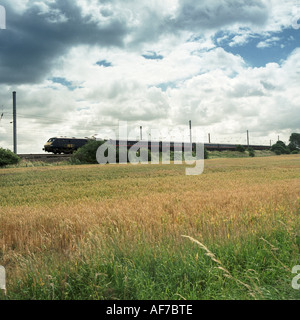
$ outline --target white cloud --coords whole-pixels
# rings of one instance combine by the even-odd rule
[[[229,44],[229,46],[233,47],[236,46],[240,46],[245,44],[248,43],[249,39],[250,37],[251,39],[251,35],[248,32],[240,35],[238,35],[234,36],[232,40]]]
[[[257,48],[265,48],[270,47],[276,45],[276,43],[281,39],[278,37],[272,37],[263,41],[261,41],[257,44]]]
[[[218,30],[224,33],[216,40],[219,46],[231,39],[230,46],[242,46],[255,37],[259,38],[258,48],[282,45],[279,31],[290,26],[293,15],[294,1],[255,1],[246,6],[237,0],[230,2],[223,0],[218,4],[206,0],[196,5],[191,1],[130,1],[125,3],[121,1],[103,1],[100,7],[98,1],[77,0],[84,18],[104,25],[113,19],[121,19],[126,26],[125,41],[117,46],[73,43],[62,55],[55,58],[55,63],[39,84],[13,86],[6,84],[0,85],[0,106],[4,104],[5,112],[0,124],[0,146],[10,147],[12,142],[11,111],[11,91],[17,90],[19,153],[39,152],[48,138],[55,135],[89,136],[98,132],[103,133],[117,125],[119,120],[128,120],[134,128],[142,124],[146,128],[166,125],[170,128],[186,126],[191,119],[194,126],[200,126],[207,133],[211,133],[214,142],[244,143],[246,129],[251,131],[252,143],[267,144],[274,135],[281,134],[286,141],[290,132],[300,130],[299,93],[300,49],[293,51],[287,59],[279,64],[274,63],[258,68],[248,66],[241,56],[232,54],[212,42]],[[36,5],[42,14],[48,14],[52,3],[38,1]],[[72,91],[62,84],[51,82],[54,77],[64,79],[76,88]],[[146,52],[153,52],[162,59],[147,59],[142,55]],[[110,67],[96,65],[97,61],[106,61]],[[240,11],[231,7],[232,3],[237,4]],[[53,11],[53,16],[61,17],[59,12]]]
[[[101,79],[94,78],[95,84],[90,77],[88,85],[71,92],[59,84],[53,84],[49,87],[50,81],[35,87],[23,86],[18,88],[19,114],[29,114],[33,117],[38,116],[35,121],[20,117],[19,123],[20,127],[19,133],[23,142],[19,147],[20,152],[26,152],[28,148],[35,140],[36,152],[40,150],[43,143],[52,135],[88,136],[98,132],[103,132],[103,127],[114,128],[118,124],[118,120],[129,120],[132,125],[138,126],[142,123],[153,128],[166,123],[171,127],[184,127],[191,118],[194,126],[201,126],[205,132],[210,132],[214,138],[218,138],[222,142],[234,142],[244,138],[243,131],[250,130],[252,137],[252,143],[266,143],[278,132],[287,140],[289,130],[299,130],[299,71],[300,51],[296,50],[282,65],[272,63],[260,68],[247,68],[240,59],[217,48],[198,58],[197,63],[206,65],[207,70],[203,74],[191,75],[185,80],[178,80],[175,86],[164,92],[150,84],[156,77],[146,77],[139,83],[141,75],[139,70],[131,76],[131,81],[124,78],[116,78],[108,73]],[[131,64],[123,65],[114,68],[123,68],[123,75],[129,74],[134,64],[133,59]],[[235,63],[236,76],[232,76],[223,65],[231,66]],[[113,68],[100,68],[99,76],[104,71]],[[160,75],[168,80],[167,73]],[[146,79],[150,79],[148,87]],[[140,66],[143,71],[145,66]],[[122,59],[118,57],[120,64]],[[155,64],[155,60],[149,62]]]

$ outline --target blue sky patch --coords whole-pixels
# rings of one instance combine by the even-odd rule
[[[111,63],[106,60],[103,60],[96,62],[96,65],[106,67],[110,67],[113,65]]]
[[[77,88],[75,87],[77,86],[73,86],[71,82],[64,78],[60,77],[54,77],[50,79],[53,83],[58,83],[66,87],[70,90],[72,91]]]
[[[233,40],[236,35],[229,35],[223,32],[217,33],[214,39],[216,45],[221,47],[228,52],[230,52],[235,55],[240,55],[250,67],[262,67],[269,63],[277,63],[279,64],[288,57],[293,50],[300,46],[300,31],[291,28],[289,29],[285,29],[279,33],[269,33],[268,36],[264,36],[255,34],[250,34],[245,43],[237,44],[233,45]]]
[[[146,54],[142,55],[145,59],[156,60],[162,60],[164,57],[161,55],[159,55],[155,52],[151,51]]]

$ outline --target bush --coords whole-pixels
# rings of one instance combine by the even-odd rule
[[[299,154],[298,150],[294,150],[290,153],[293,154]]]
[[[244,151],[246,150],[244,146],[241,145],[237,145],[236,147],[236,151],[242,152],[246,152]]]
[[[138,161],[143,162],[151,162],[151,156],[152,158],[151,151],[149,149],[145,148],[142,148],[138,149],[135,155],[136,155],[137,159],[131,159],[131,162],[134,163]],[[127,158],[129,162],[129,155],[128,154]],[[133,156],[134,156],[134,154],[130,155]],[[129,152],[127,153],[129,154]]]
[[[285,143],[281,141],[277,141],[276,144],[272,145],[271,150],[271,151],[276,152],[274,153],[278,155],[285,154],[289,154],[290,152],[289,148],[285,145]]]
[[[247,148],[249,149],[247,150],[249,154],[250,157],[255,157],[255,153],[254,149],[250,147],[251,148]]]
[[[204,149],[204,159],[208,159],[209,157],[208,151],[205,147]]]
[[[80,148],[72,155],[71,160],[70,160],[72,164],[94,164],[98,163],[96,157],[97,150],[104,142],[105,141],[89,140],[85,145]]]
[[[7,149],[0,148],[0,167],[2,167],[8,165],[18,164],[20,160],[20,157],[19,157],[14,153],[11,151]]]
[[[105,141],[90,140],[87,144],[77,150],[72,156],[70,160],[71,164],[98,164],[96,157],[97,150]],[[151,150],[147,150],[147,158],[141,157],[140,161],[147,162],[147,161],[151,162],[151,160],[156,161],[162,159],[162,153],[160,152],[152,155]],[[171,151],[170,154],[170,161],[179,160],[184,160],[184,153]],[[119,152],[119,148],[115,149],[116,155],[116,163],[119,163],[119,158],[121,158]],[[204,148],[204,159],[208,159],[208,152],[206,148]],[[138,158],[141,154],[141,150],[139,149],[136,154]],[[195,158],[195,153],[193,150],[193,155]],[[127,161],[129,161],[128,154],[127,155]],[[178,158],[180,154],[180,159]],[[114,151],[109,151],[112,152]]]
[[[204,159],[208,159],[209,158],[209,154],[207,149],[204,147],[204,152],[203,156],[204,154]],[[192,153],[194,158],[195,156],[196,158],[196,153],[194,149]],[[198,151],[200,147],[201,149],[201,145],[197,145],[197,149]]]
[[[300,133],[292,133],[289,140],[290,141],[289,148],[292,151],[297,150],[297,152],[300,148]]]

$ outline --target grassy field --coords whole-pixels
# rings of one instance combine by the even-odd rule
[[[0,265],[5,266],[7,274],[7,295],[0,294],[1,299],[189,299],[300,299],[300,291],[292,288],[291,281],[294,276],[291,272],[293,266],[300,265],[299,241],[300,214],[300,154],[287,156],[205,160],[205,172],[199,176],[185,176],[185,167],[181,165],[106,165],[56,166],[0,169]]]
[[[222,158],[245,158],[249,157],[249,152],[247,151],[243,152],[227,150],[223,150],[225,151],[209,151],[208,153],[209,159]],[[269,150],[255,150],[255,157],[264,157],[275,156],[275,153]]]

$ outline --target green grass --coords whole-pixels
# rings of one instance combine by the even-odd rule
[[[217,268],[218,264],[205,254],[198,246],[187,239],[177,245],[171,241],[155,246],[145,242],[134,248],[124,250],[124,244],[119,244],[115,239],[111,241],[109,248],[93,253],[85,252],[76,263],[69,263],[57,265],[57,256],[51,261],[51,254],[43,258],[44,265],[42,269],[37,269],[34,262],[34,257],[26,261],[27,272],[25,277],[17,282],[14,287],[10,289],[7,299],[58,299],[83,300],[90,299],[113,300],[117,299],[136,300],[175,300],[186,299],[190,300],[253,299],[300,299],[300,293],[291,287],[291,273],[289,269],[296,265],[297,261],[295,253],[299,248],[287,233],[283,231],[272,234],[267,240],[275,245],[277,249],[274,255],[270,250],[270,246],[258,236],[238,244],[230,242],[223,246],[211,244],[211,248],[233,277],[227,278],[225,272]]]
[[[221,158],[245,158],[249,157],[249,155],[248,151],[243,152],[235,151],[210,151],[209,150],[208,155],[210,159]],[[255,157],[264,157],[275,156],[277,155],[273,152],[269,150],[255,150]]]
[[[291,272],[293,266],[300,265],[300,243],[299,239],[300,223],[300,155],[228,159],[212,159],[205,161],[205,172],[199,176],[185,176],[183,165],[106,165],[53,166],[26,168],[12,168],[0,170],[0,265],[5,266],[7,273],[7,297],[0,293],[0,299],[50,299],[65,300],[87,299],[172,300],[182,299],[195,300],[247,299],[286,300],[300,300],[300,291],[292,288],[291,283],[294,276]]]

